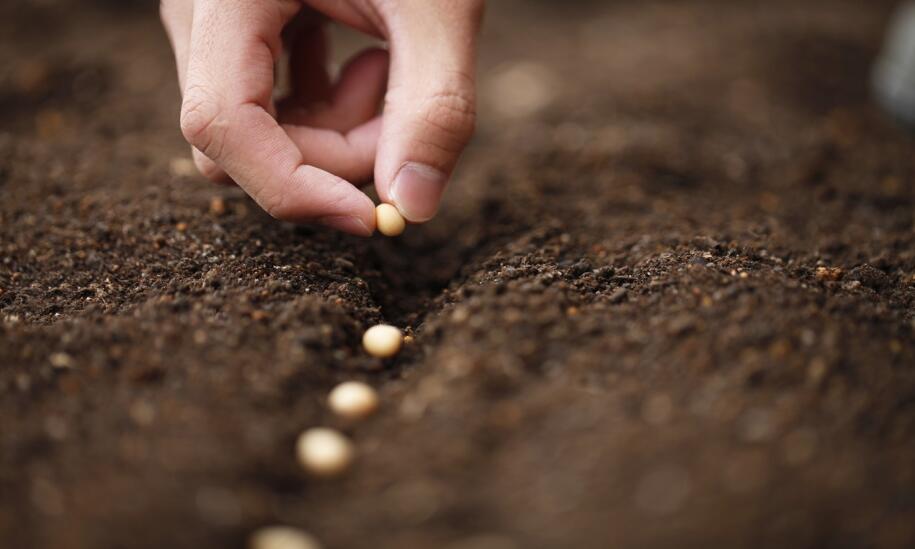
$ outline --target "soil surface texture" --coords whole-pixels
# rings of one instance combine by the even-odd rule
[[[492,1],[481,43],[479,129],[434,223],[410,227],[404,237],[363,239],[273,221],[234,187],[210,185],[187,170],[188,151],[177,129],[178,93],[173,63],[153,2],[3,0],[0,20],[0,547],[37,549],[160,548],[242,548],[257,527],[283,523],[307,530],[329,548],[521,549],[635,547],[914,547],[915,531],[915,139],[885,118],[871,102],[867,79],[894,4],[886,1]],[[359,455],[350,473],[338,480],[309,479],[294,458],[296,436],[313,426],[331,426],[351,435]],[[379,390],[383,406],[375,417],[353,424],[333,417],[324,399],[336,382],[364,379]],[[364,329],[382,321],[403,327],[413,338],[393,360],[373,360],[359,346]]]

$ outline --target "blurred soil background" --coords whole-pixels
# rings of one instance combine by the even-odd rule
[[[361,239],[271,221],[236,189],[209,185],[187,169],[188,151],[177,130],[178,94],[171,55],[152,2],[4,0],[0,13],[0,546],[36,549],[206,547],[241,548],[252,529],[277,522],[302,527],[333,548],[869,547],[913,547],[915,538],[915,142],[871,105],[867,78],[895,2],[846,0],[560,2],[492,0],[482,42],[479,130],[437,220],[398,239]],[[314,481],[300,471],[292,448],[300,430],[326,424],[351,434],[360,454],[353,471],[340,481]],[[336,381],[363,379],[380,389],[384,405],[378,416],[356,426],[329,414],[323,400]],[[382,320],[402,326],[415,337],[400,356],[382,363],[367,357],[358,345],[363,329]]]

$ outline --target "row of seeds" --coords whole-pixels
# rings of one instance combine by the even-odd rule
[[[355,458],[355,446],[348,437],[334,429],[323,427],[314,427],[303,432],[298,438],[295,449],[297,459],[303,468],[312,476],[327,478],[339,476],[350,468]],[[332,412],[341,417],[350,420],[362,420],[372,415],[380,405],[378,394],[371,386],[359,381],[347,381],[336,386],[328,395],[327,403]],[[267,526],[256,531],[250,536],[249,549],[322,549],[321,543],[311,535],[299,529],[286,526]],[[399,352],[403,343],[403,334],[398,328],[388,325],[375,325],[365,332],[362,343],[367,353],[379,358],[391,358]]]

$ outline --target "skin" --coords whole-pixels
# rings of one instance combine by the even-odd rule
[[[475,117],[475,49],[484,0],[161,0],[161,16],[174,49],[183,98],[180,125],[200,172],[214,181],[234,180],[273,217],[289,221],[320,223],[352,234],[368,236],[375,230],[374,203],[355,184],[373,179],[381,201],[393,204],[407,220],[418,224],[434,217],[447,181],[473,132]],[[359,53],[344,66],[336,83],[329,80],[324,25],[329,18],[386,41],[391,51],[372,49]],[[289,54],[291,89],[290,96],[274,101],[274,69],[284,50]]]

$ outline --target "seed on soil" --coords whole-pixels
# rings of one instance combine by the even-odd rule
[[[312,536],[298,529],[285,526],[271,526],[264,527],[254,532],[250,537],[248,545],[249,549],[321,549],[321,544]]]
[[[328,397],[328,403],[332,411],[342,417],[349,419],[363,419],[373,414],[379,406],[379,400],[377,392],[370,386],[364,383],[355,381],[348,381],[339,385],[332,390]]]
[[[346,437],[337,431],[327,428],[313,428],[306,431],[299,436],[296,447],[296,451],[299,462],[310,474],[320,477],[333,477],[344,473],[350,466],[354,460],[355,452],[352,442]]]
[[[169,170],[172,175],[176,177],[192,177],[198,174],[195,164],[190,158],[182,157],[176,157],[171,160],[169,164]]]
[[[406,227],[406,222],[397,209],[397,208],[389,204],[383,203],[376,207],[376,224],[380,232],[385,235],[390,237],[397,236],[403,233]]]
[[[380,358],[390,358],[398,353],[403,343],[403,336],[400,330],[393,326],[381,324],[372,327],[367,330],[363,337],[363,345],[366,351],[373,356]]]

